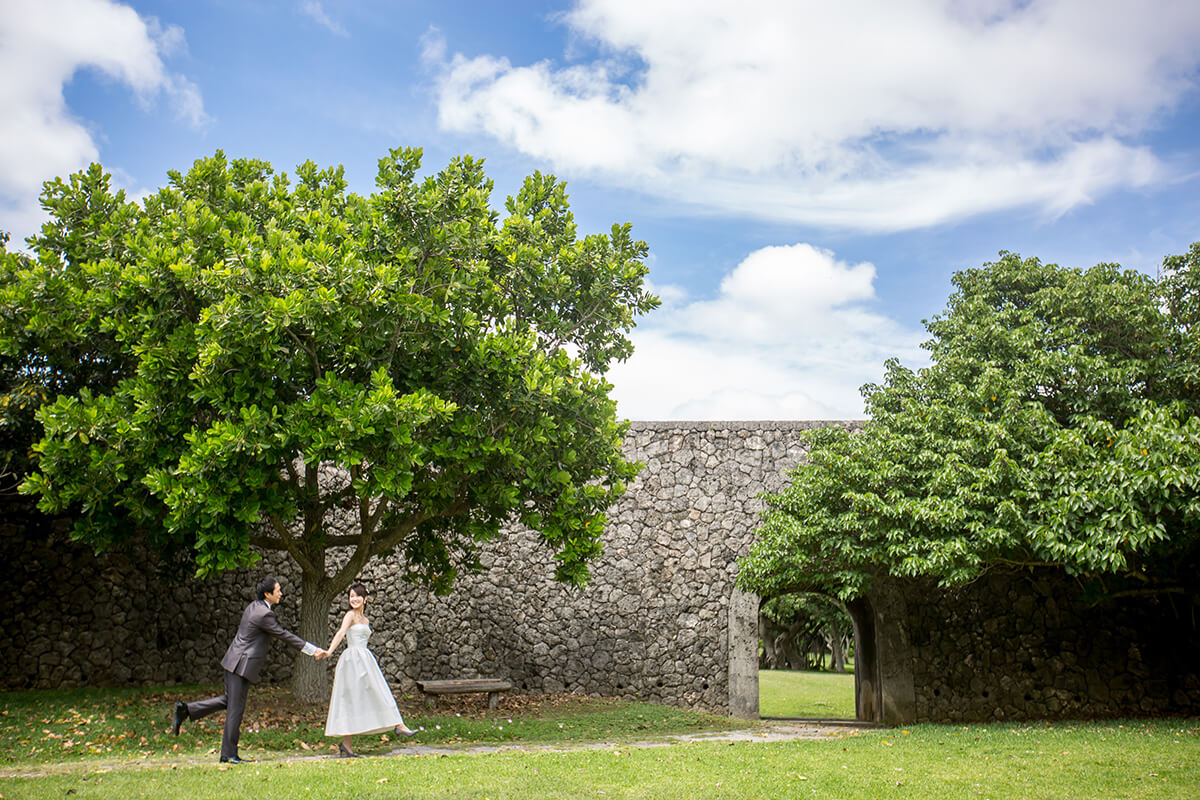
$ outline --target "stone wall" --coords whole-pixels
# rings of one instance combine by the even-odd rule
[[[1200,714],[1200,631],[1197,627],[1197,598],[1180,595],[1136,596],[1094,601],[1085,597],[1079,582],[1055,570],[1033,572],[996,572],[960,589],[944,590],[922,581],[879,586],[868,598],[886,622],[880,623],[880,665],[883,675],[885,719],[898,722],[948,722]]]
[[[232,572],[210,581],[196,582],[142,549],[96,556],[90,549],[68,539],[65,525],[32,535],[20,525],[0,523],[0,557],[6,565],[0,587],[0,650],[8,655],[0,661],[0,689],[221,682],[219,662],[235,629],[242,609],[251,597],[255,575]],[[287,647],[274,647],[263,675],[269,681],[289,677],[292,664]],[[286,620],[298,619],[297,597],[285,597],[279,615]]]
[[[734,590],[736,560],[748,550],[761,508],[760,493],[782,489],[785,471],[804,456],[798,435],[820,422],[748,423],[634,423],[625,444],[627,454],[646,466],[613,510],[589,588],[573,589],[554,583],[552,559],[530,531],[514,531],[486,547],[481,574],[462,577],[454,594],[441,598],[403,583],[394,562],[376,562],[361,576],[371,590],[372,647],[394,687],[410,690],[417,679],[491,676],[507,678],[525,691],[575,691],[703,708],[751,717],[757,715],[757,598]],[[858,629],[871,631],[871,647],[859,642],[859,713],[890,723],[1200,713],[1200,640],[1195,597],[1088,606],[1072,581],[1040,575],[995,575],[950,593],[922,583],[882,582],[851,609]],[[276,572],[286,590],[279,617],[286,627],[297,627],[299,579],[294,566],[276,554],[259,568],[197,583],[142,550],[97,557],[59,531],[29,533],[12,522],[0,522],[0,556],[9,566],[0,578],[0,688],[219,682],[221,658],[259,574]],[[277,681],[290,676],[292,652],[279,644],[272,649],[263,679]],[[345,609],[330,608],[331,633]],[[876,662],[868,667],[861,657],[870,652]]]
[[[439,598],[390,582],[388,564],[376,565],[365,575],[386,608],[396,609],[395,619],[376,634],[387,673],[402,680],[500,675],[529,691],[577,691],[726,711],[730,709],[728,623],[736,560],[748,550],[762,505],[758,493],[782,489],[785,470],[803,457],[797,434],[820,423],[635,423],[626,441],[626,455],[646,466],[608,518],[603,557],[592,566],[592,585],[579,591],[554,583],[552,559],[528,532],[502,538],[484,554],[484,573],[465,582],[453,595]]]
[[[418,679],[498,675],[529,691],[577,691],[755,715],[758,709],[756,672],[734,679],[740,694],[730,698],[730,664],[742,672],[753,669],[753,639],[756,598],[734,594],[735,561],[748,549],[761,505],[758,493],[782,489],[785,469],[802,459],[798,433],[821,422],[657,423],[634,423],[625,443],[626,454],[646,465],[623,499],[610,511],[603,556],[592,566],[593,583],[581,590],[554,583],[552,559],[530,531],[517,531],[491,544],[483,553],[483,573],[462,578],[454,594],[440,598],[400,581],[394,563],[376,562],[361,576],[371,591],[372,647],[390,681],[405,689]],[[22,657],[3,666],[4,687],[218,681],[219,661],[257,574],[272,569],[284,579],[285,597],[279,616],[285,625],[296,626],[296,570],[278,559],[251,573],[235,573],[207,582],[157,578],[151,559],[143,555],[94,557],[59,535],[52,546],[4,535],[4,556],[29,567],[0,586],[9,622],[0,636],[0,647],[20,645]],[[287,648],[275,647],[264,677],[280,681],[291,671]],[[732,641],[729,634],[731,601],[740,624]],[[19,613],[32,603],[40,607],[36,617]],[[344,608],[333,608],[329,619],[335,627]]]

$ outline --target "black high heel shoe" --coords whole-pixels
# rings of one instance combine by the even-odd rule
[[[361,756],[357,753],[350,750],[343,744],[339,744],[339,758],[356,758]]]
[[[411,737],[416,735],[417,731],[404,727],[398,726],[394,728],[394,733],[396,736]]]

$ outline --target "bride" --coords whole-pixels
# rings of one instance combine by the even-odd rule
[[[366,647],[371,630],[364,612],[368,594],[364,584],[356,583],[349,588],[349,609],[326,651],[332,653],[345,637],[347,646],[336,666],[325,732],[326,736],[342,736],[338,757],[349,758],[359,756],[351,748],[353,735],[393,731],[398,735],[411,736],[416,733],[405,725],[394,698],[373,654]]]

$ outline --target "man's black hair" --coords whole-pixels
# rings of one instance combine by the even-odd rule
[[[274,576],[268,575],[262,578],[255,587],[255,598],[259,600],[264,599],[267,594],[273,593],[278,580]]]

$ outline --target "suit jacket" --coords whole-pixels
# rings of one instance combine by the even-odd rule
[[[279,624],[273,611],[265,600],[260,599],[250,603],[243,613],[236,635],[221,661],[222,668],[241,676],[251,682],[256,682],[267,655],[272,637],[278,637],[296,649],[303,649],[306,644],[305,640],[286,630]]]

